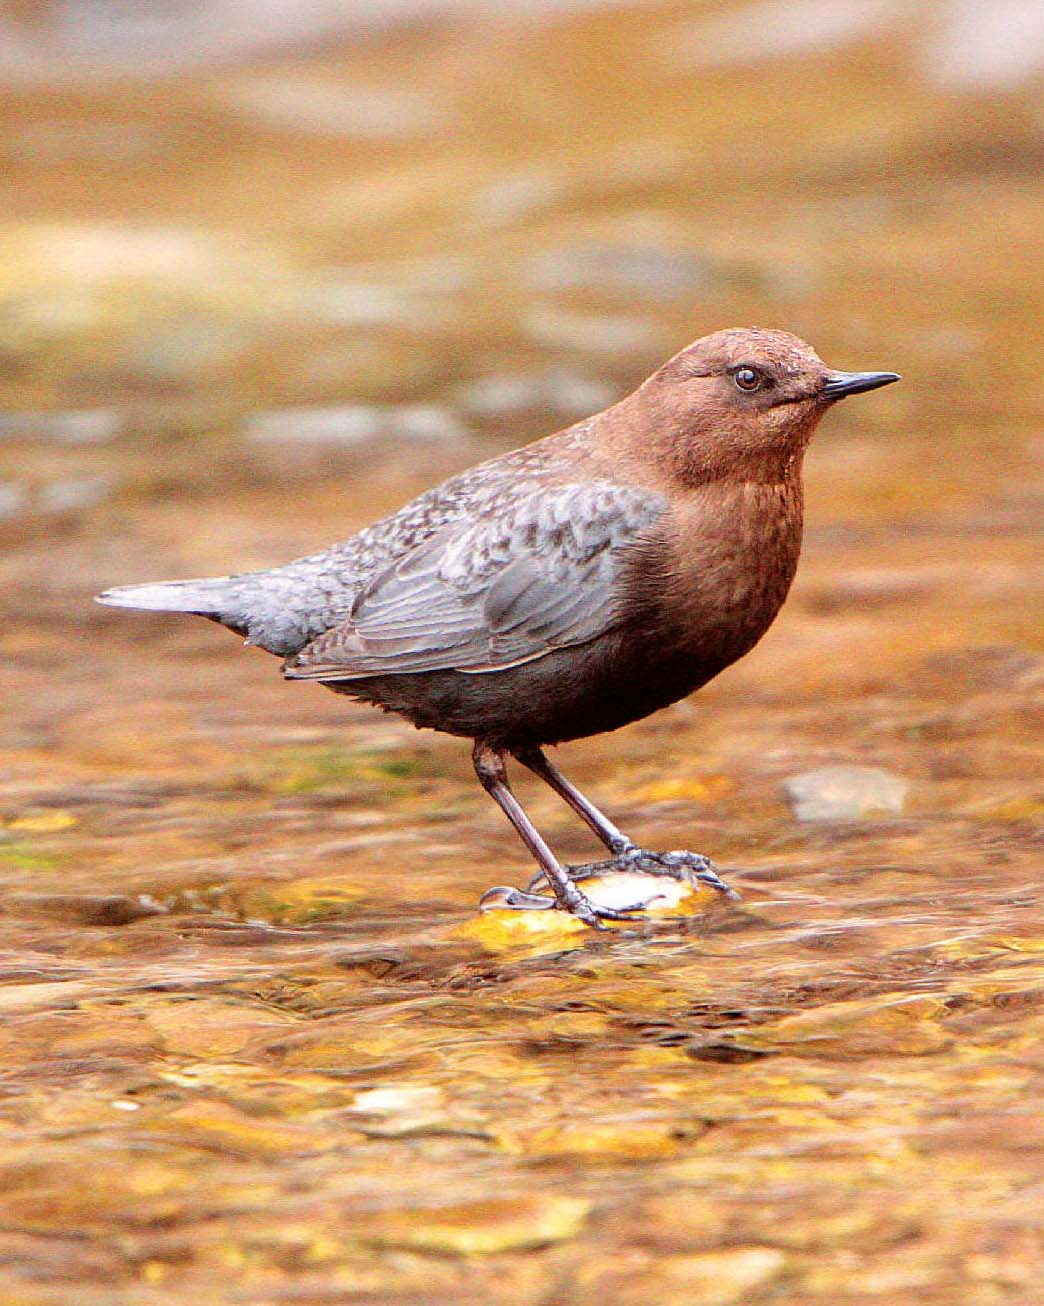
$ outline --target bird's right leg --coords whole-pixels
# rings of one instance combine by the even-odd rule
[[[479,781],[505,814],[540,867],[541,874],[553,892],[553,898],[501,887],[487,891],[482,901],[496,901],[504,906],[519,909],[548,909],[556,906],[576,916],[587,924],[599,928],[601,920],[630,920],[634,911],[640,910],[641,904],[626,908],[601,907],[591,902],[570,878],[528,817],[513,793],[508,782],[503,751],[477,740],[473,752],[473,762]]]

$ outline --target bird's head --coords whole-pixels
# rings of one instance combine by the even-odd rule
[[[680,474],[701,479],[709,475],[774,474],[797,464],[822,415],[836,400],[900,380],[894,372],[839,372],[827,367],[808,344],[788,332],[755,328],[729,328],[697,340],[660,367],[633,396],[643,411],[645,425]]]

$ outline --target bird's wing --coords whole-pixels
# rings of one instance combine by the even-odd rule
[[[558,648],[587,642],[616,623],[621,557],[627,546],[638,542],[666,509],[666,499],[655,493],[600,481],[535,489],[507,504],[501,499],[494,517],[455,523],[391,565],[359,595],[349,619],[322,634],[286,663],[284,673],[293,679],[346,680],[380,674],[406,674],[445,669],[481,674],[536,659]]]

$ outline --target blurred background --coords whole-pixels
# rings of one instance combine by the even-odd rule
[[[1040,1067],[1022,1037],[1044,991],[1039,867],[1044,209],[1044,8],[1034,0],[649,0],[371,0],[12,0],[0,5],[0,558],[0,880],[9,1079],[5,1301],[77,1302],[271,1301],[633,1301],[1030,1302],[1043,1273],[1030,1194],[1043,1178],[1024,1111]],[[275,663],[203,622],[102,611],[89,596],[106,585],[270,566],[342,538],[447,473],[603,408],[689,341],[722,325],[786,327],[840,369],[896,369],[904,382],[832,412],[809,454],[806,553],[791,602],[758,651],[694,699],[616,735],[571,746],[564,764],[645,843],[700,847],[730,869],[749,906],[631,950],[557,938],[543,948],[453,933],[487,885],[526,877],[525,856],[470,778],[466,749],[306,686],[283,686]],[[875,770],[816,820],[788,798],[787,782],[811,769],[855,764]],[[591,849],[553,799],[522,784],[523,797],[567,858]]]
[[[5,5],[0,19],[5,217],[0,235],[0,360],[4,390],[4,531],[91,538],[91,583],[145,577],[141,546],[164,551],[163,565],[191,573],[277,560],[376,509],[374,483],[386,474],[433,476],[483,453],[542,433],[601,407],[690,339],[727,323],[781,325],[809,338],[835,366],[904,369],[909,384],[846,411],[824,434],[825,455],[853,471],[812,503],[820,521],[840,510],[835,493],[871,498],[886,475],[893,511],[982,512],[1005,522],[1025,506],[1026,424],[1039,416],[1038,349],[1028,343],[1039,319],[1044,22],[1037,4],[816,0],[776,5],[527,3],[502,6],[410,0],[378,4],[72,0]],[[273,521],[254,498],[295,483]],[[340,514],[320,527],[316,515],[332,495]]]

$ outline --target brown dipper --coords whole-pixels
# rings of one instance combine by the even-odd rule
[[[98,596],[106,605],[204,614],[283,658],[286,678],[313,681],[407,717],[413,724],[473,739],[476,774],[531,851],[554,898],[508,889],[490,891],[502,906],[563,908],[592,925],[636,911],[598,907],[576,885],[586,872],[617,869],[700,879],[728,892],[705,857],[691,853],[652,854],[635,846],[547,760],[543,746],[616,729],[692,693],[752,648],[772,623],[794,578],[802,534],[802,463],[804,451],[825,410],[837,399],[899,380],[892,372],[835,373],[808,346],[789,332],[731,328],[700,339],[667,362],[629,397],[575,426],[456,475],[345,542],[277,569],[235,576],[117,588]],[[611,859],[576,869],[561,866],[509,788],[504,760],[508,753],[548,783],[607,846]]]

